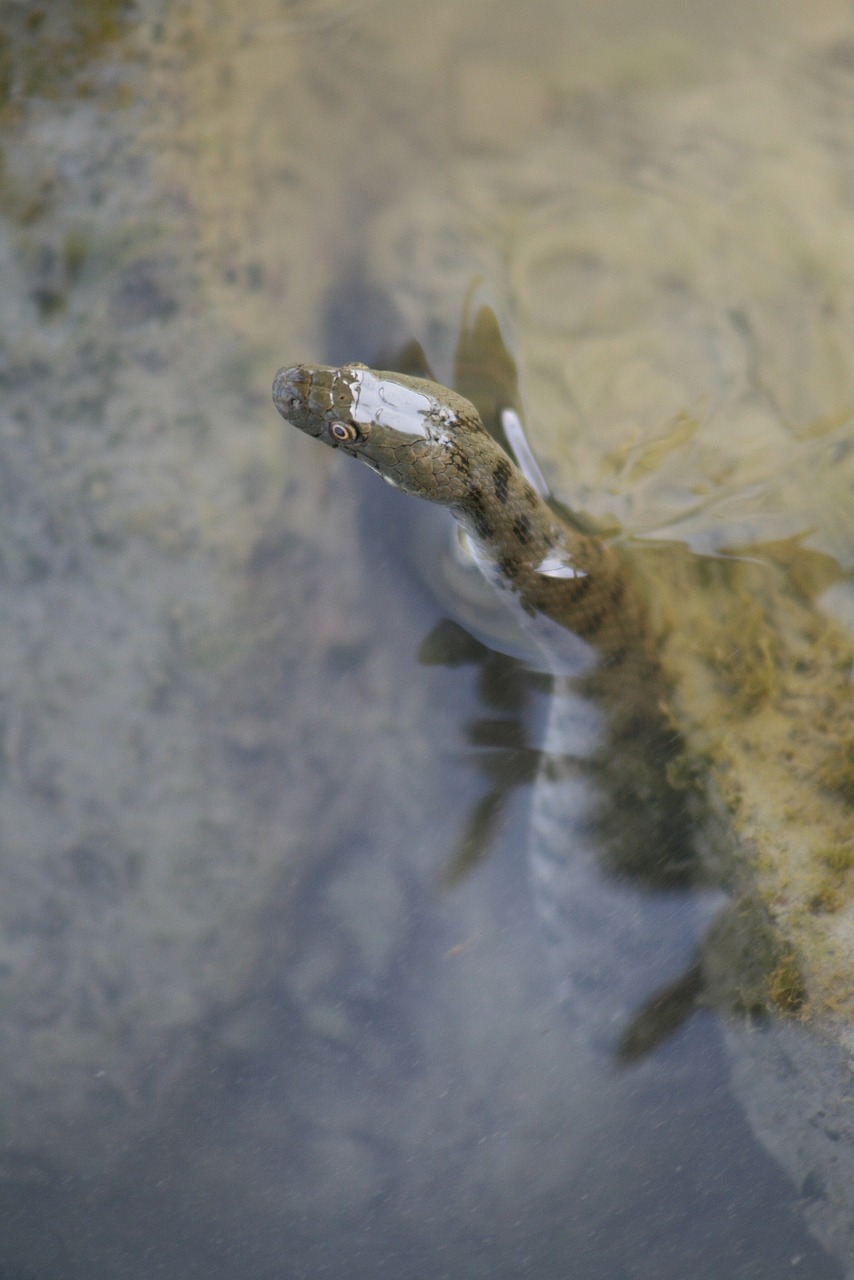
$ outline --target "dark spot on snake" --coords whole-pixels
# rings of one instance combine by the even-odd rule
[[[506,505],[508,498],[508,487],[512,472],[511,464],[506,459],[501,459],[495,466],[493,472],[493,479],[496,497],[502,505]]]
[[[518,568],[518,561],[512,557],[504,557],[499,562],[499,568],[503,576],[511,579],[516,575]]]
[[[613,584],[611,590],[611,595],[612,603],[615,607],[620,605],[625,595],[626,587],[624,579],[618,575]]]
[[[521,544],[526,544],[529,540],[531,529],[531,523],[529,518],[524,514],[517,517],[513,524],[513,533]]]
[[[455,472],[465,481],[469,479],[471,472],[471,464],[466,452],[458,448],[452,448],[451,453],[451,464]]]
[[[577,629],[580,634],[585,635],[595,635],[600,631],[605,615],[606,610],[599,608],[595,608],[573,622],[573,629]]]
[[[631,656],[632,651],[630,645],[621,645],[608,655],[607,664],[612,669],[619,666]]]
[[[493,527],[488,517],[482,489],[475,483],[467,481],[468,496],[466,506],[472,517],[478,536],[485,539],[490,539],[494,533]]]
[[[490,539],[493,535],[493,528],[482,511],[475,511],[473,514],[474,523],[477,534],[484,539]]]

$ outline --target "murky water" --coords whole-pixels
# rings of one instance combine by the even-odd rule
[[[615,3],[258,3],[162,2],[136,12],[105,3],[2,16],[0,675],[4,707],[0,810],[1,1271],[10,1275],[505,1276],[833,1277],[852,1273],[854,1132],[849,1118],[851,801],[838,721],[849,679],[853,552],[854,21],[848,5]],[[635,878],[592,872],[560,962],[592,975],[587,996],[564,1000],[531,891],[525,851],[531,769],[548,695],[540,680],[472,645],[442,666],[424,648],[443,616],[418,572],[429,537],[402,498],[282,426],[268,399],[275,366],[297,358],[376,360],[415,336],[448,379],[464,294],[479,275],[520,365],[531,439],[561,499],[600,522],[688,547],[654,602],[674,672],[673,708],[715,777],[724,827],[799,946],[819,936],[833,963],[807,975],[822,1035],[796,1020],[746,1017],[719,976],[721,882],[737,894],[739,875],[665,895]],[[629,1067],[615,1053],[633,1013],[689,965],[706,948],[707,1005]],[[480,860],[459,855],[490,792],[504,799]],[[804,828],[823,834],[805,891],[798,862]],[[639,574],[666,562],[658,542],[637,554]]]

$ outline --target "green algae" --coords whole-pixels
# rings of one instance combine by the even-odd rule
[[[14,116],[22,104],[33,98],[57,98],[71,89],[83,96],[92,90],[83,76],[88,65],[122,35],[129,7],[124,0],[79,0],[64,3],[53,1],[49,4],[6,8],[0,39],[0,118]]]
[[[854,807],[854,734],[833,744],[817,775],[821,785],[841,800],[846,806]]]
[[[816,850],[816,856],[820,862],[827,866],[829,870],[839,875],[854,869],[854,844],[833,844]]]
[[[735,933],[714,932],[704,950],[708,960],[717,947],[758,964],[760,975],[720,999],[722,1008],[769,1008],[804,1020],[854,1019],[854,882],[848,786],[854,775],[850,725],[854,719],[851,637],[820,610],[815,598],[835,572],[828,560],[790,541],[753,549],[753,556],[706,561],[673,552],[668,575],[657,574],[653,587],[655,613],[664,628],[664,648],[672,681],[673,718],[684,726],[690,747],[708,764],[712,788],[719,797],[729,830],[721,879],[753,907],[747,912],[749,945],[734,944]],[[711,988],[725,987],[718,976]]]
[[[790,944],[781,938],[769,909],[759,893],[749,890],[722,912],[711,926],[703,947],[704,974],[710,999],[723,1011],[733,1014],[765,1014],[773,1012],[795,1013],[802,1007],[805,996],[804,980],[796,953]]]

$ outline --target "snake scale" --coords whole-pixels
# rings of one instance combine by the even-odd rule
[[[553,682],[541,762],[535,781],[528,835],[529,863],[535,901],[550,938],[561,995],[568,1005],[594,1007],[604,1035],[644,997],[641,989],[623,995],[621,1008],[601,1013],[603,998],[627,983],[614,979],[613,964],[628,966],[668,929],[675,889],[686,884],[692,875],[690,820],[666,774],[682,747],[662,708],[664,684],[644,602],[623,559],[605,539],[580,531],[562,518],[487,429],[473,403],[433,381],[351,364],[339,368],[303,364],[278,370],[272,396],[279,413],[295,428],[363,462],[394,488],[445,507],[455,519],[474,564],[517,617]],[[645,886],[644,912],[621,911],[614,897],[633,882]],[[602,936],[611,928],[614,960],[603,964]]]

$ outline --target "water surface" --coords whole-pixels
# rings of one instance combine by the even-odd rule
[[[0,673],[6,701],[2,786],[3,964],[4,1267],[11,1274],[406,1275],[842,1276],[853,1216],[822,1145],[797,1145],[824,1099],[785,1089],[752,1047],[775,1043],[773,1019],[740,1041],[722,1008],[702,1010],[630,1069],[613,1056],[625,1014],[688,964],[719,899],[711,890],[656,900],[646,885],[602,880],[613,919],[660,919],[664,943],[615,990],[612,1040],[561,1005],[525,865],[525,765],[543,721],[542,688],[490,659],[429,666],[418,655],[442,614],[401,551],[412,515],[369,476],[284,429],[268,400],[275,366],[301,358],[374,360],[415,336],[448,378],[464,293],[479,273],[519,363],[532,441],[561,499],[636,536],[677,538],[701,555],[797,535],[845,572],[851,570],[852,28],[847,6],[747,5],[500,3],[222,5],[194,0],[135,11],[57,9],[44,21],[10,18],[2,216],[4,425]],[[491,782],[481,721],[510,724],[517,755],[498,772],[509,794],[487,858],[455,877],[454,850]],[[607,922],[578,935],[592,966],[620,972]],[[815,607],[851,627],[851,595],[843,575]]]

